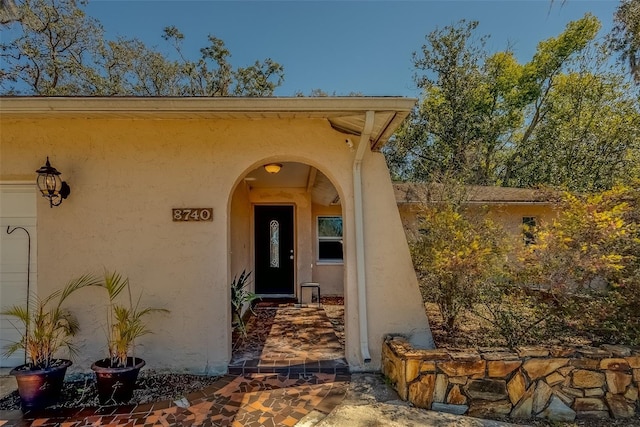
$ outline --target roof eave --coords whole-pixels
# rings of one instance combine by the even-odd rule
[[[282,117],[296,117],[306,114],[315,118],[325,118],[337,130],[346,134],[361,135],[365,112],[372,111],[381,113],[375,126],[376,131],[371,138],[372,149],[379,149],[388,139],[409,114],[417,100],[413,98],[395,97],[304,97],[279,98],[275,97],[262,98],[218,97],[0,97],[0,117],[5,118],[45,116],[50,117],[70,115],[105,116],[126,114],[128,118],[147,118],[151,113],[156,118],[193,114],[202,116],[213,115],[219,116],[226,115],[230,118],[236,118],[240,115],[251,118]]]

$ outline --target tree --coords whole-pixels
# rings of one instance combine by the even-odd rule
[[[429,33],[421,52],[414,54],[413,61],[417,71],[415,78],[417,85],[424,90],[419,104],[385,150],[394,178],[402,180],[439,181],[457,177],[467,184],[525,186],[553,185],[578,190],[610,188],[619,179],[634,173],[633,163],[639,152],[638,105],[622,73],[604,67],[608,60],[608,52],[593,41],[601,25],[594,16],[588,14],[581,19],[570,23],[560,35],[540,42],[534,56],[528,63],[520,64],[509,50],[489,55],[485,49],[485,38],[473,36],[478,22],[464,22]]]
[[[503,183],[508,185],[521,187],[536,186],[541,184],[581,191],[596,191],[611,188],[616,184],[638,175],[634,170],[640,150],[640,115],[637,102],[633,99],[631,86],[621,74],[602,68],[594,72],[595,64],[605,65],[608,57],[599,50],[581,54],[576,68],[555,77],[544,106],[544,113],[528,140],[522,140],[511,150]]]
[[[166,27],[163,38],[173,46],[179,59],[174,59],[158,50],[150,48],[138,39],[119,38],[115,40],[105,40],[103,28],[97,20],[87,16],[81,8],[87,2],[72,0],[24,0],[16,6],[18,11],[1,15],[9,37],[4,37],[0,47],[0,56],[5,64],[0,73],[0,90],[5,94],[58,95],[90,95],[107,96],[118,95],[141,96],[269,96],[283,81],[283,66],[268,58],[245,67],[234,67],[229,61],[231,54],[222,40],[210,35],[208,39],[209,45],[200,50],[200,57],[195,61],[186,57],[180,45],[185,36],[175,27]],[[3,5],[13,4],[10,0],[4,0]]]
[[[0,0],[0,24],[6,24],[15,21],[19,19],[19,12],[18,8],[13,0]]]
[[[12,39],[3,37],[0,47],[0,55],[5,65],[0,73],[0,82],[3,92],[11,94],[21,94],[20,84],[26,86],[24,92],[41,95],[69,95],[86,93],[87,88],[93,86],[91,81],[95,74],[92,70],[96,53],[100,51],[103,29],[96,20],[89,18],[77,7],[75,1],[67,0],[25,0],[19,7],[19,20],[8,23],[9,35],[16,34]]]
[[[273,95],[273,91],[283,82],[283,67],[269,58],[262,61],[257,61],[251,66],[234,68],[229,61],[231,54],[221,39],[210,35],[208,39],[209,45],[200,50],[201,56],[196,62],[186,58],[181,46],[184,36],[176,27],[171,26],[164,29],[163,39],[170,42],[174,47],[181,60],[181,69],[183,77],[183,85],[184,95],[193,96],[268,96]]]
[[[622,0],[616,11],[614,18],[614,26],[610,38],[610,43],[613,50],[619,53],[621,60],[628,62],[632,76],[634,77],[636,84],[640,84],[640,0]]]
[[[479,22],[461,21],[458,26],[448,26],[428,34],[420,53],[414,52],[412,62],[418,71],[414,77],[417,86],[424,91],[421,102],[395,136],[386,153],[397,177],[404,179],[422,180],[435,176],[454,174],[468,175],[469,164],[478,151],[477,144],[479,133],[478,125],[482,111],[479,91],[482,84],[480,65],[484,58],[485,38],[473,39],[472,35]]]

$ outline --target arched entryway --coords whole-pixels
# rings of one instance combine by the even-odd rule
[[[274,354],[277,346],[284,360],[268,360],[280,372],[286,363],[289,369],[314,372],[348,368],[344,355],[344,311],[345,255],[343,235],[343,207],[340,201],[340,191],[322,171],[309,163],[289,161],[266,161],[257,164],[247,170],[234,189],[230,202],[230,271],[233,277],[246,270],[252,273],[249,289],[262,297],[257,308],[272,310],[258,313],[256,332],[265,343],[256,342],[256,337],[248,337],[254,348],[244,349],[236,333],[232,346],[234,350],[230,370],[237,370],[238,365],[250,364],[248,373]],[[325,311],[310,288],[302,288],[300,284],[308,282],[319,283],[323,301],[333,306]],[[277,171],[268,172],[265,166],[271,163]],[[269,338],[263,335],[270,333],[276,334]],[[249,360],[255,356],[263,360]],[[269,339],[278,341],[269,343]]]

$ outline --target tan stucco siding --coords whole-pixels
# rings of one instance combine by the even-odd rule
[[[313,279],[313,214],[309,196],[275,189],[247,193],[239,187],[248,171],[271,161],[303,162],[317,168],[333,182],[344,204],[345,251],[344,282],[346,305],[347,357],[352,366],[362,366],[359,350],[358,314],[353,215],[353,153],[344,142],[344,135],[332,129],[325,119],[155,119],[99,118],[86,119],[61,117],[57,119],[1,119],[0,180],[32,179],[47,155],[71,187],[71,195],[61,206],[51,209],[44,199],[38,200],[38,286],[40,295],[46,295],[81,273],[115,269],[129,277],[135,291],[142,291],[144,304],[170,309],[170,315],[155,314],[149,322],[154,334],[141,338],[136,352],[155,369],[187,370],[197,372],[224,372],[231,353],[229,285],[234,275],[251,263],[251,211],[245,209],[247,204],[282,202],[296,205],[297,282]],[[379,367],[382,336],[388,332],[406,332],[427,327],[390,182],[383,156],[368,152],[363,163],[369,334],[374,367]],[[76,341],[80,350],[74,368],[87,371],[91,362],[106,355],[104,320],[106,296],[95,288],[73,298],[70,308],[77,313],[82,329]],[[171,208],[211,207],[214,213],[213,222],[193,223],[172,222]]]
[[[403,330],[403,333],[413,335],[412,339],[417,344],[425,346],[434,346],[412,263],[406,238],[402,228],[402,224],[397,207],[388,169],[384,157],[381,153],[367,152],[363,165],[363,194],[365,218],[365,252],[367,269],[367,295],[370,348],[373,361],[380,361],[381,344],[385,335],[394,330]]]
[[[236,188],[231,201],[229,224],[229,234],[230,238],[229,249],[231,267],[230,269],[232,278],[239,277],[243,271],[250,274],[247,290],[254,292],[255,288],[253,278],[251,274],[253,267],[251,263],[252,257],[252,217],[251,206],[249,198],[249,187],[242,181]]]
[[[495,223],[500,225],[511,237],[514,242],[523,243],[523,217],[535,217],[537,225],[550,222],[556,214],[551,204],[544,205],[505,205],[489,206],[485,207],[487,214]]]
[[[468,206],[465,209],[468,215],[479,215],[486,216],[503,229],[511,239],[513,245],[522,245],[524,242],[523,229],[523,217],[535,217],[538,225],[552,221],[556,213],[551,203],[545,204],[519,203],[505,204],[492,203],[490,204],[476,204]],[[419,219],[421,209],[419,204],[410,204],[403,203],[398,205],[398,207],[408,239],[411,240],[420,226]]]
[[[223,369],[229,358],[229,329],[218,325],[229,325],[227,243],[227,198],[235,177],[226,173],[235,159],[227,141],[231,138],[228,126],[213,127],[205,121],[68,120],[2,122],[2,174],[12,175],[36,170],[48,154],[71,186],[71,196],[59,207],[52,209],[41,199],[38,204],[38,229],[41,234],[39,253],[39,291],[43,296],[62,286],[68,279],[82,273],[99,271],[103,268],[116,269],[129,277],[135,291],[143,291],[144,303],[171,309],[171,315],[155,315],[150,322],[154,334],[142,337],[137,352],[156,368],[181,368],[198,371]],[[104,307],[105,297],[97,290],[90,290],[77,297],[74,308],[83,329],[76,342],[81,351],[76,366],[85,370],[93,360],[105,355]],[[214,207],[214,221],[205,223],[173,223],[171,216],[171,207]],[[250,138],[252,133],[241,129],[233,131]]]

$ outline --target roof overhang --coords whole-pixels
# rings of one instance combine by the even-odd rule
[[[446,200],[445,195],[452,191],[462,191],[464,196],[462,200],[465,205],[552,205],[551,195],[537,189],[491,186],[468,185],[463,188],[450,188],[438,183],[425,183],[413,182],[409,183],[393,183],[397,205],[421,205],[427,203],[439,203]]]
[[[87,118],[158,119],[245,119],[290,118],[326,119],[336,131],[358,137],[363,131],[366,111],[376,112],[370,143],[373,150],[381,148],[409,114],[417,100],[413,98],[393,97],[304,97],[282,98],[168,97],[0,97],[0,119],[31,118],[52,118],[60,116]]]

